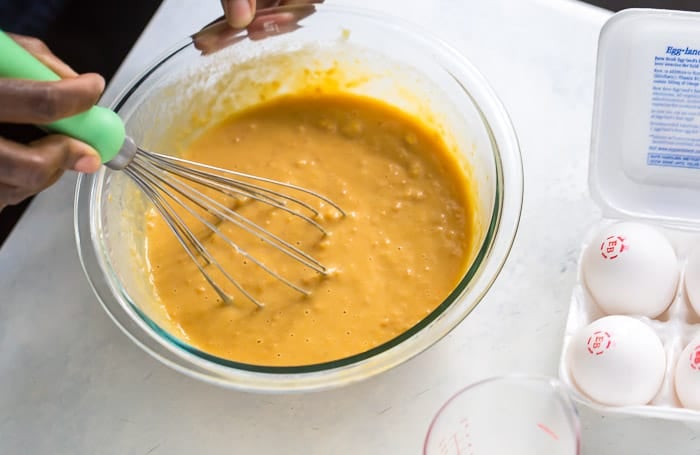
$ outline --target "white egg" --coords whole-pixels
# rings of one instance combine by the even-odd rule
[[[683,350],[676,365],[675,378],[675,384],[676,392],[683,407],[700,411],[700,336],[698,336]]]
[[[666,362],[666,354],[661,341],[652,328],[637,319],[628,316],[615,315],[604,317],[579,330],[572,338],[569,349],[571,373],[575,382],[581,390],[593,400],[602,404],[613,406],[643,405],[649,403],[658,393],[664,378]]]
[[[582,262],[583,277],[587,287],[600,309],[607,314],[641,315],[653,318],[658,316],[666,310],[672,302],[676,292],[680,273],[676,255],[672,246],[664,234],[649,225],[632,222],[621,222],[606,227],[599,232],[585,251]]]
[[[687,295],[691,305],[695,311],[697,315],[700,315],[700,247],[696,247],[691,253],[689,257],[685,272],[685,286]]]

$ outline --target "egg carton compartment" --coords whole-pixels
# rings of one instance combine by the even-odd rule
[[[663,344],[666,355],[666,366],[662,386],[651,402],[642,406],[611,406],[599,403],[590,398],[576,385],[576,381],[571,373],[570,344],[572,338],[578,331],[594,321],[610,314],[602,311],[595,302],[584,281],[582,269],[583,255],[596,234],[602,229],[618,221],[610,220],[603,220],[590,228],[586,234],[578,257],[577,282],[572,293],[564,338],[559,370],[560,379],[567,387],[574,400],[590,408],[606,413],[623,414],[677,420],[700,425],[700,411],[683,408],[676,394],[674,380],[676,367],[681,353],[694,337],[700,336],[700,317],[691,306],[685,291],[685,268],[689,254],[693,248],[700,246],[700,230],[683,230],[666,228],[658,225],[647,223],[665,234],[671,243],[678,259],[680,274],[674,298],[667,310],[655,319],[639,315],[626,315],[643,322],[654,330]]]

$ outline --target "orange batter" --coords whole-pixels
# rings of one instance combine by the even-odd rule
[[[473,258],[477,219],[474,183],[468,180],[460,163],[434,131],[396,108],[358,95],[289,95],[240,112],[202,134],[187,150],[184,158],[297,184],[328,196],[348,213],[344,218],[329,206],[322,206],[319,221],[330,233],[325,237],[309,225],[280,210],[250,201],[235,204],[239,213],[297,245],[334,271],[324,277],[289,259],[229,223],[224,222],[218,227],[249,253],[313,294],[307,298],[262,272],[253,262],[235,253],[219,236],[203,236],[203,241],[235,279],[266,305],[260,310],[231,286],[225,289],[235,297],[233,305],[221,302],[156,212],[148,214],[147,243],[151,277],[164,310],[185,341],[206,352],[224,358],[257,365],[296,366],[335,360],[368,350],[405,332],[437,307],[455,287]],[[225,281],[213,271],[219,282]]]

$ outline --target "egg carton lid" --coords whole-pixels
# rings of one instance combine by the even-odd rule
[[[652,9],[628,9],[614,15],[604,24],[599,37],[589,171],[589,190],[606,217],[645,219],[672,226],[700,228],[700,13]]]

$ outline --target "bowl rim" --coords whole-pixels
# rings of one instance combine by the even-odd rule
[[[206,353],[170,335],[138,308],[119,285],[116,275],[102,252],[100,231],[94,224],[100,222],[98,198],[104,181],[105,169],[93,175],[80,174],[76,185],[74,215],[76,243],[82,268],[98,300],[117,326],[144,350],[162,362],[184,373],[207,381],[249,390],[277,390],[279,382],[294,390],[320,389],[348,383],[378,374],[408,360],[436,343],[458,325],[479,304],[498,276],[508,256],[516,237],[523,204],[523,168],[518,139],[505,107],[480,72],[460,53],[440,39],[405,20],[377,12],[351,7],[324,4],[315,6],[318,13],[344,14],[378,23],[385,27],[411,31],[411,35],[443,60],[459,66],[460,72],[469,76],[472,88],[477,87],[475,92],[468,90],[458,78],[450,74],[470,99],[478,113],[491,141],[496,175],[493,210],[490,215],[486,234],[473,261],[453,291],[428,315],[405,332],[369,350],[336,360],[300,366],[261,366],[232,361]],[[160,67],[176,55],[194,45],[192,40],[185,40],[159,56],[139,74],[135,76],[115,98],[110,107],[118,112],[137,89]],[[426,337],[426,328],[444,318],[446,310],[462,300],[468,287],[473,287],[472,304],[457,314],[425,343],[404,343],[414,337]],[[328,375],[336,372],[336,381],[301,378],[315,375]],[[230,378],[244,372],[259,379],[263,375],[269,380],[254,382],[247,378]],[[173,355],[168,355],[147,341],[148,337]],[[87,202],[90,214],[86,223],[84,207]],[[133,331],[136,327],[144,332],[137,336]],[[203,371],[192,371],[192,365]],[[504,151],[511,155],[504,160]],[[190,363],[182,366],[181,359]],[[121,309],[125,314],[115,314]],[[135,324],[128,324],[127,317]]]

